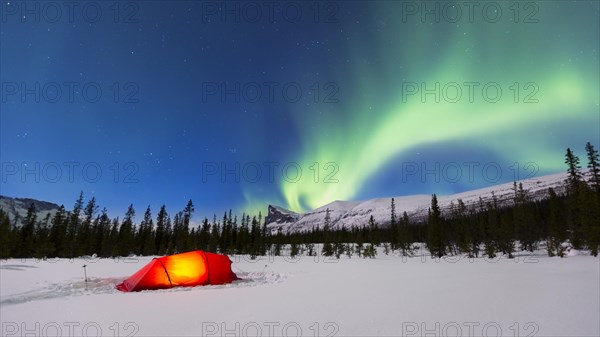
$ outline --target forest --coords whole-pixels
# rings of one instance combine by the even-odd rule
[[[94,197],[85,202],[83,191],[68,211],[62,204],[54,215],[38,219],[34,203],[30,205],[25,218],[10,222],[7,211],[0,209],[0,258],[71,258],[81,256],[111,257],[137,255],[166,255],[198,249],[225,254],[246,254],[253,258],[266,255],[296,255],[375,258],[379,252],[413,256],[422,242],[432,257],[463,255],[470,257],[514,257],[515,252],[545,249],[549,256],[565,257],[567,249],[587,249],[596,257],[600,243],[600,170],[598,152],[589,141],[585,147],[588,168],[583,170],[578,156],[569,147],[564,157],[568,177],[564,182],[564,193],[549,189],[547,197],[535,200],[519,182],[514,182],[514,195],[511,204],[499,203],[497,198],[468,207],[459,199],[452,203],[449,211],[443,213],[438,204],[437,196],[433,193],[427,219],[412,223],[407,213],[396,214],[395,199],[390,200],[390,219],[384,224],[378,224],[372,216],[364,226],[338,229],[332,228],[330,212],[326,211],[321,227],[294,233],[271,232],[261,213],[257,215],[243,214],[239,217],[229,210],[219,219],[215,214],[211,220],[206,218],[197,226],[190,223],[195,211],[192,199],[181,211],[170,215],[163,204],[154,218],[150,207],[146,208],[140,221],[136,222],[136,212],[132,203],[122,218],[110,218],[106,207],[101,210]]]

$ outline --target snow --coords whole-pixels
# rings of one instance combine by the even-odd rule
[[[379,198],[363,201],[336,201],[303,214],[293,214],[299,218],[296,222],[278,223],[270,223],[266,225],[275,233],[280,227],[283,232],[297,232],[322,227],[325,215],[326,209],[330,209],[332,228],[343,228],[361,227],[367,224],[371,215],[379,225],[389,225],[391,213],[391,197],[388,198]],[[467,207],[476,206],[479,202],[480,196],[484,203],[491,200],[494,194],[500,203],[506,202],[511,203],[514,195],[514,188],[511,182],[455,194],[443,196],[438,196],[438,202],[443,212],[448,211],[452,203],[457,204],[460,198]],[[418,221],[426,216],[431,203],[431,195],[394,196],[397,216],[401,217],[404,211],[414,221]],[[567,174],[559,173],[521,180],[524,189],[534,198],[538,198],[548,195],[549,188],[554,188],[559,195],[562,191]],[[294,213],[281,207],[275,206],[273,207],[283,214]]]
[[[228,285],[123,293],[113,289],[115,285],[150,261],[151,257],[116,259],[0,260],[0,316],[3,336],[47,335],[166,336],[240,336],[304,335],[309,336],[380,336],[483,335],[528,336],[600,336],[599,260],[584,252],[572,252],[568,258],[548,258],[542,250],[531,255],[521,254],[514,260],[500,258],[493,260],[454,257],[435,261],[421,251],[414,257],[386,256],[380,251],[376,259],[307,257],[263,257],[253,261],[244,256],[232,256],[234,271],[243,279]],[[83,279],[83,264],[87,264],[88,290]]]

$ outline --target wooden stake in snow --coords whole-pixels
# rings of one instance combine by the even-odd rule
[[[82,266],[84,270],[84,273],[85,285],[87,291],[87,276],[86,269],[87,265],[83,264],[85,265]]]

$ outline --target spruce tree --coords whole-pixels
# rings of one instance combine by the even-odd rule
[[[515,227],[517,230],[519,240],[521,245],[521,250],[526,250],[532,252],[536,249],[536,232],[529,198],[527,191],[523,189],[522,183],[518,183],[518,189],[515,182],[514,214]]]
[[[122,222],[119,230],[118,241],[118,254],[121,256],[127,256],[131,254],[134,250],[134,227],[133,220],[135,216],[135,211],[132,204],[130,204],[125,214],[125,216]]]
[[[183,218],[184,216],[182,211],[178,211],[175,215],[173,219],[173,248],[175,253],[181,253],[183,252],[185,240],[188,238],[185,232]]]
[[[443,226],[442,221],[441,212],[439,207],[437,198],[436,193],[432,195],[431,207],[429,208],[428,221],[428,232],[429,232],[427,245],[429,250],[432,257],[436,257],[440,258],[446,255],[446,244],[444,240]]]
[[[410,237],[409,232],[410,221],[408,215],[406,211],[404,211],[402,216],[399,222],[397,243],[401,252],[403,256],[409,256],[413,254],[413,247],[412,249],[413,242]]]
[[[98,207],[95,197],[92,197],[88,202],[85,207],[83,211],[83,220],[80,225],[77,231],[77,255],[92,255],[91,248],[93,240],[91,233],[92,231],[92,222],[97,211]]]
[[[324,221],[323,230],[329,230],[331,226],[331,217],[329,208],[327,208],[326,211],[325,218],[324,216]]]
[[[61,205],[51,220],[50,239],[53,243],[54,249],[50,256],[59,257],[68,257],[67,229],[68,223],[68,217],[67,212],[64,207],[64,205]]]
[[[66,245],[67,243],[67,251],[66,255],[71,258],[76,256],[78,250],[77,233],[78,233],[81,221],[80,219],[81,213],[83,206],[83,191],[81,191],[79,196],[75,203],[70,215],[68,223],[67,232]]]
[[[262,245],[261,240],[261,229],[258,221],[255,216],[254,218],[253,216],[251,223],[250,242],[249,246],[250,244],[251,255],[255,256],[255,257],[260,254],[260,246]],[[298,246],[296,244],[296,250],[298,250]],[[298,251],[296,251],[297,255]]]
[[[567,183],[568,188],[573,190],[578,188],[580,184],[582,177],[580,170],[581,169],[579,157],[573,153],[571,149],[567,147],[565,158],[565,162],[568,167],[567,174],[568,172]]]
[[[377,254],[377,252],[374,244],[370,243],[369,243],[364,250],[363,254],[363,258],[375,258]]]
[[[97,219],[94,224],[93,237],[95,238],[93,244],[92,251],[96,253],[100,256],[106,257],[110,255],[110,251],[107,246],[110,238],[111,222],[109,217],[107,213],[108,212],[106,208],[103,208],[100,215]]]
[[[549,202],[549,234],[547,237],[547,250],[549,256],[555,256],[564,257],[565,249],[563,245],[567,238],[567,230],[565,225],[565,218],[563,212],[563,206],[554,189],[550,187],[549,192],[550,197]]]
[[[216,215],[215,217],[214,215],[213,220],[211,227],[211,235],[209,243],[209,251],[215,253],[217,252],[218,245],[220,236],[219,231],[219,225],[216,220]]]
[[[34,236],[34,247],[33,249],[34,253],[34,257],[40,258],[44,258],[48,257],[53,250],[53,246],[50,240],[50,228],[49,224],[51,215],[47,214],[43,220],[37,222],[35,227]]]
[[[581,197],[583,205],[582,206],[582,225],[587,245],[593,256],[598,256],[598,251],[600,247],[600,172],[599,155],[592,144],[588,142],[585,147],[587,155],[589,172],[589,187],[586,184]]]
[[[567,148],[565,159],[568,169],[567,168],[568,176],[566,182],[567,186],[568,214],[569,233],[571,246],[576,249],[582,249],[584,244],[582,218],[582,213],[586,211],[582,208],[583,202],[583,191],[582,176],[580,170],[580,162],[578,157],[572,152],[570,148]]]
[[[392,198],[390,208],[391,206],[390,223],[390,240],[391,250],[394,251],[399,248],[399,241],[398,243],[399,235],[399,231],[397,218],[396,213],[395,202],[394,198]]]
[[[26,217],[23,220],[22,226],[20,232],[20,252],[19,256],[25,258],[33,256],[34,250],[34,240],[35,228],[37,220],[37,213],[34,203],[31,203],[28,208]]]
[[[324,240],[322,250],[322,255],[325,256],[332,256],[334,253],[334,248],[331,242],[331,238],[329,233],[331,225],[331,220],[330,211],[327,207],[324,219],[323,232],[323,236]]]
[[[163,204],[160,209],[157,215],[156,222],[155,248],[156,246],[155,254],[162,255],[166,254],[167,245],[166,238],[166,228],[167,216],[168,216],[165,205]]]
[[[120,231],[120,222],[118,217],[117,217],[112,220],[109,238],[109,241],[106,248],[108,252],[109,250],[110,252],[110,256],[115,257],[120,256],[119,251],[120,247],[118,243]]]
[[[182,251],[186,251],[190,250],[189,234],[190,232],[190,222],[195,210],[192,200],[190,199],[187,204],[183,211],[182,228],[181,236],[180,240],[181,246]]]
[[[600,161],[598,152],[590,142],[587,142],[585,148],[587,156],[588,162],[589,174],[590,176],[589,181],[590,185],[594,189],[596,193],[600,193]]]
[[[299,254],[299,250],[298,245],[296,242],[296,240],[291,240],[290,247],[290,257],[294,258],[295,257]]]
[[[155,250],[154,224],[153,221],[150,207],[149,204],[144,214],[144,217],[140,226],[140,249],[142,255],[150,255],[154,254]]]
[[[377,222],[375,220],[373,216],[374,215],[371,215],[368,222],[368,227],[369,239],[370,243],[376,246],[380,246],[380,233]]]
[[[8,259],[11,255],[11,229],[10,220],[7,213],[0,209],[0,259]]]
[[[209,248],[210,236],[210,226],[209,222],[207,218],[204,218],[200,231],[199,236],[200,249],[203,250],[208,250]]]
[[[348,258],[351,258],[353,254],[354,250],[353,244],[351,243],[346,243],[344,249],[345,253]]]
[[[305,245],[306,247],[308,257],[309,256],[315,256],[316,254],[314,250],[315,248],[313,243],[306,243]]]
[[[496,257],[498,249],[497,235],[498,225],[498,213],[497,204],[494,202],[488,202],[485,214],[485,235],[485,250],[487,257],[491,259]]]
[[[453,215],[455,226],[455,234],[457,247],[460,252],[467,254],[472,258],[470,232],[468,227],[467,208],[462,199],[458,199],[458,204],[456,208],[455,214]]]

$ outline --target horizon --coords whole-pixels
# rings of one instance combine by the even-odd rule
[[[354,200],[335,200],[315,208],[302,212],[296,212],[279,205],[271,204],[265,205],[265,210],[261,212],[263,222],[268,214],[268,207],[272,206],[286,211],[295,213],[300,215],[312,212],[316,210],[337,202],[354,202],[358,204],[378,199],[395,199],[398,206],[400,206],[399,199],[407,197],[418,197],[436,195],[438,198],[458,196],[463,193],[480,191],[484,192],[495,187],[506,186],[512,184],[510,181],[458,192],[446,194],[417,194],[382,196],[370,199]],[[232,216],[239,219],[243,214],[258,218],[259,213],[252,213],[238,212],[234,209],[227,209],[220,212],[216,212],[211,215],[194,213],[190,221],[191,227],[199,227],[206,218],[210,223],[215,216],[219,223],[222,218],[223,214],[228,214],[231,210]],[[0,194],[0,197],[5,197],[15,199],[32,199],[37,201],[53,203],[58,206],[63,206],[68,213],[73,209],[70,204],[55,202],[51,200],[43,200],[29,197],[11,196]],[[185,207],[178,209],[171,209],[165,204],[161,204],[156,207],[150,204],[153,220],[156,218],[158,211],[162,205],[165,205],[166,210],[171,218]],[[530,180],[537,180],[554,176],[567,176],[567,171],[539,176],[535,176],[515,181],[517,183]],[[146,208],[144,207],[137,209],[135,203],[132,203],[136,213],[134,219],[134,223],[138,223]],[[107,208],[107,213],[111,219],[122,219],[125,211],[120,214],[114,214],[114,212]],[[96,200],[98,206],[97,217],[105,206],[98,200]],[[583,175],[590,172],[588,168],[582,167],[581,171]],[[89,200],[84,193],[83,197],[84,206]],[[74,204],[77,198],[73,198],[72,204]],[[458,200],[458,197],[451,200]]]

